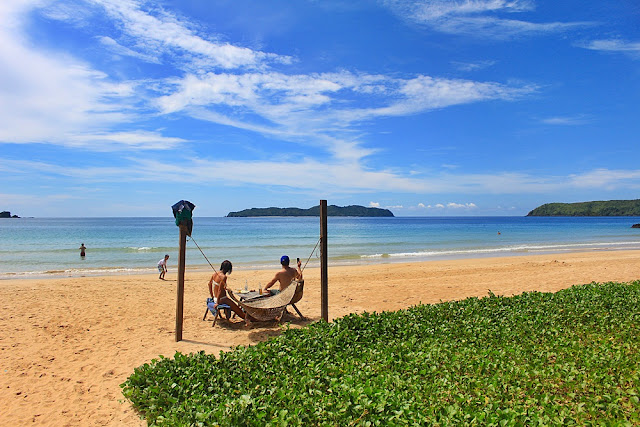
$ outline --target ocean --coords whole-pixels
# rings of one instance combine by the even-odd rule
[[[328,256],[330,265],[402,262],[579,251],[640,249],[640,230],[630,226],[640,222],[640,217],[427,217],[359,218],[329,217],[328,222]],[[25,218],[0,220],[0,278],[75,276],[110,274],[131,274],[155,272],[157,263],[166,254],[170,254],[169,269],[175,269],[177,264],[179,232],[172,216],[161,218]],[[235,269],[253,269],[278,268],[280,256],[287,253],[293,261],[297,256],[312,266],[319,266],[319,250],[315,249],[319,236],[319,218],[310,217],[232,218],[195,216],[192,239],[187,242],[187,269],[211,268],[196,244],[217,269],[224,259],[232,260]],[[82,242],[87,248],[86,257],[81,260],[79,248]]]

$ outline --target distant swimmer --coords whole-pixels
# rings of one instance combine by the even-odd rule
[[[85,258],[86,253],[85,252],[87,248],[85,247],[84,243],[81,243],[80,250],[80,256],[81,258]]]
[[[497,231],[499,232],[496,234],[501,235],[501,232]]]

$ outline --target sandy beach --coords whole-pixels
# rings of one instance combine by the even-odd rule
[[[216,354],[238,345],[250,345],[279,334],[280,326],[274,322],[255,325],[247,330],[242,323],[219,322],[213,329],[210,321],[203,321],[209,273],[186,271],[183,342],[174,341],[176,298],[176,270],[174,265],[163,282],[153,275],[7,280],[0,281],[0,357],[1,361],[0,382],[0,425],[46,425],[57,426],[118,425],[127,426],[146,425],[123,398],[119,385],[132,373],[134,368],[162,355],[170,357],[177,351],[185,353],[202,351]],[[575,253],[343,267],[329,266],[329,316],[335,318],[353,312],[395,310],[418,304],[461,299],[472,296],[486,296],[489,290],[498,295],[512,295],[534,290],[548,292],[594,281],[627,281],[640,279],[640,251],[610,251],[605,252]],[[297,328],[320,318],[319,269],[306,269],[305,274],[305,296],[297,306],[309,320],[302,321],[292,315],[284,318]],[[277,269],[266,271],[234,271],[229,281],[231,289],[240,289],[247,279],[250,284],[265,283]]]

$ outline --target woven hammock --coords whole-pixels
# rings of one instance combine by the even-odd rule
[[[304,281],[292,281],[292,283],[284,290],[276,295],[245,302],[236,297],[230,289],[226,289],[230,297],[249,315],[257,321],[266,321],[281,318],[287,305],[300,300],[304,284]]]

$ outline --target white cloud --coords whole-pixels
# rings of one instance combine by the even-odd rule
[[[5,15],[0,14],[0,81],[4,83],[1,89],[0,104],[0,142],[11,143],[50,143],[62,145],[74,145],[87,133],[106,132],[114,126],[133,121],[139,114],[135,84],[128,82],[112,82],[105,73],[92,69],[90,65],[67,54],[35,48],[22,33],[30,8],[39,6],[41,2],[25,3],[19,7],[10,8],[11,3],[3,3]],[[87,142],[91,140],[90,136],[84,138]],[[81,144],[90,148],[90,143]]]
[[[150,63],[160,64],[161,62],[156,55],[149,54],[137,51],[121,45],[109,36],[105,36],[98,37],[99,42],[115,54],[117,55],[134,57]]]
[[[380,207],[380,203],[376,202],[370,202],[369,205],[369,207],[379,208]]]
[[[556,125],[572,126],[583,125],[589,122],[585,116],[567,116],[565,117],[560,116],[556,117],[552,117],[546,118],[540,121],[545,124]]]
[[[426,205],[422,203],[418,203],[418,208],[423,209],[435,209],[440,210],[445,209],[462,210],[460,209],[469,210],[477,208],[477,206],[473,203],[460,203],[450,202],[446,204],[440,203],[433,205]]]
[[[130,149],[139,150],[146,149],[165,150],[177,147],[187,140],[175,137],[166,137],[157,132],[141,131],[133,131],[131,132],[114,132],[98,134],[85,134],[72,136],[66,139],[63,144],[67,146],[78,147],[90,147],[95,151],[109,151],[125,149]]]
[[[337,194],[384,192],[420,194],[547,194],[588,189],[614,190],[619,189],[640,189],[640,170],[621,170],[599,169],[577,174],[559,176],[529,175],[521,173],[505,172],[494,174],[454,174],[449,172],[420,177],[414,176],[407,177],[392,171],[371,171],[359,164],[349,161],[332,160],[300,159],[264,161],[216,160],[186,158],[178,162],[161,162],[152,158],[123,158],[123,164],[104,167],[85,166],[77,167],[24,160],[0,159],[0,171],[9,172],[14,176],[22,174],[39,176],[43,174],[63,179],[72,178],[87,184],[93,182],[122,182],[145,181],[170,182],[175,179],[200,184],[212,185],[218,181],[228,185],[249,185],[275,187],[294,187],[300,190]],[[451,209],[475,209],[476,205],[470,202],[465,203],[451,202],[446,206]],[[430,207],[443,209],[446,205],[438,203]],[[287,180],[283,183],[282,170],[287,170]],[[128,135],[123,135],[119,143],[127,143]]]
[[[443,32],[478,37],[485,37],[497,39],[507,39],[512,37],[541,35],[562,32],[572,29],[589,25],[589,23],[580,22],[576,23],[562,23],[558,22],[548,23],[536,23],[523,21],[503,19],[499,19],[492,17],[460,17],[460,18],[443,21],[437,24],[437,29]]]
[[[437,31],[453,34],[460,34],[475,37],[484,37],[500,39],[505,39],[518,36],[544,34],[560,32],[591,24],[583,22],[565,23],[561,22],[541,23],[510,19],[499,15],[534,10],[534,1],[502,0],[467,0],[461,1],[439,0],[381,0],[383,4],[404,19],[408,21],[424,25]]]
[[[158,132],[139,130],[111,132],[114,128],[144,120],[150,111],[144,104],[147,91],[157,83],[152,81],[138,82],[116,81],[105,73],[93,69],[90,64],[67,53],[36,47],[28,40],[25,31],[31,13],[38,9],[50,19],[62,20],[81,26],[90,15],[90,11],[55,2],[39,1],[4,1],[0,7],[0,81],[5,83],[0,90],[0,143],[46,143],[102,151],[118,149],[170,149],[185,141],[180,138],[165,137]],[[164,44],[171,48],[179,45],[187,49],[190,42],[194,53],[200,60],[207,55],[226,66],[234,64],[259,66],[262,60],[274,59],[271,55],[256,53],[251,55],[245,47],[235,50],[228,46],[207,42],[197,37],[181,22],[165,12],[158,12],[162,19],[143,13],[138,2],[119,0],[109,2],[93,1],[93,5],[102,6],[113,17],[119,19],[127,34],[136,36],[135,47],[144,49],[132,49],[107,36],[95,36],[97,40],[116,54],[135,57],[150,62],[156,62],[164,50],[156,44]]]
[[[282,176],[280,172],[283,168],[290,172],[289,181],[295,184],[296,188],[347,193],[378,191],[419,194],[449,193],[466,194],[521,194],[526,193],[543,194],[580,189],[585,187],[609,189],[629,187],[636,188],[640,187],[640,171],[626,171],[598,170],[567,176],[547,176],[529,175],[506,172],[494,175],[486,174],[443,174],[422,178],[408,178],[386,171],[369,171],[360,167],[337,162],[326,163],[309,159],[299,162],[260,162],[195,160],[174,166],[153,161],[139,161],[135,168],[144,176],[152,176],[163,179],[170,170],[177,168],[177,176],[191,176],[192,182],[205,182],[210,183],[216,180],[249,184],[276,186],[282,185]],[[446,207],[472,209],[477,207],[473,202],[465,203],[448,203]],[[445,208],[444,204],[438,203],[435,208]]]
[[[291,126],[314,112],[313,120],[308,120],[297,127],[304,128],[320,119],[320,126],[325,128],[337,120],[343,126],[376,117],[408,115],[448,106],[495,99],[511,100],[535,92],[534,86],[512,87],[493,82],[480,82],[419,76],[405,80],[373,75],[344,73],[335,74],[287,75],[270,71],[269,73],[250,73],[239,75],[210,73],[204,76],[187,75],[182,79],[171,82],[177,87],[175,91],[158,99],[158,105],[165,114],[197,106],[224,106],[259,115],[273,123]],[[357,101],[362,87],[372,80],[376,80],[376,86],[385,88],[367,96],[370,103],[379,106],[372,108],[357,108]]]
[[[127,36],[135,38],[137,49],[144,50],[144,55],[149,55],[153,52],[164,52],[169,53],[173,50],[193,56],[187,61],[183,61],[186,66],[194,66],[198,69],[205,67],[218,67],[229,69],[244,67],[261,67],[267,62],[291,63],[290,57],[256,51],[249,48],[235,46],[228,43],[212,40],[208,40],[198,35],[189,22],[184,21],[163,9],[155,10],[142,10],[147,5],[143,2],[134,0],[87,0],[94,4],[101,6],[107,14],[120,23],[123,31]]]
[[[180,113],[201,119],[295,141],[324,146],[338,158],[359,159],[372,153],[350,137],[355,126],[362,122],[380,117],[404,116],[450,106],[496,99],[513,100],[535,92],[536,86],[512,87],[493,82],[480,82],[419,76],[407,80],[376,75],[358,74],[345,72],[302,75],[288,75],[277,72],[262,73],[228,74],[209,73],[201,76],[190,74],[181,79],[174,79],[167,84],[167,94],[157,99],[158,108],[165,114]],[[369,107],[362,107],[362,97],[365,92]],[[362,89],[375,86],[375,90]]]
[[[457,209],[472,209],[478,207],[473,203],[467,203],[461,204],[453,202],[451,202],[446,205],[448,208]]]
[[[640,59],[640,42],[633,42],[616,39],[606,39],[602,40],[595,40],[579,46],[587,49],[605,52],[621,53],[626,54],[635,59]]]
[[[475,102],[495,99],[512,100],[534,92],[538,89],[534,86],[512,87],[492,82],[479,82],[467,80],[434,78],[429,76],[418,76],[409,80],[401,81],[396,96],[403,96],[399,101],[386,108],[374,110],[377,116],[387,115],[391,116],[413,114],[439,108]]]
[[[478,14],[486,12],[494,12],[498,11],[513,12],[529,11],[533,9],[533,5],[532,1],[504,0],[471,0],[461,1],[439,0],[425,0],[413,2],[420,13],[418,18],[425,20],[433,20],[453,16]],[[401,3],[403,2],[393,1],[390,3]]]
[[[390,191],[414,192],[422,190],[423,186],[420,182],[405,178],[386,171],[372,172],[353,165],[347,166],[343,163],[330,163],[308,159],[297,161],[249,161],[188,159],[180,162],[165,163],[151,159],[129,158],[123,165],[103,167],[71,167],[44,162],[4,159],[0,159],[0,171],[9,171],[13,174],[48,174],[62,178],[80,179],[83,183],[94,182],[130,182],[139,181],[170,182],[186,182],[210,185],[215,182],[222,182],[226,185],[248,184],[262,186],[289,187],[326,193],[339,194],[359,192]],[[283,181],[282,170],[287,170],[287,180]]]
[[[5,82],[0,99],[0,141],[21,143],[26,142],[46,142],[61,141],[65,135],[81,132],[88,128],[104,128],[113,124],[129,121],[133,115],[128,95],[132,92],[128,84],[116,84],[109,82],[104,74],[93,70],[85,64],[68,57],[51,58],[44,52],[37,52],[11,42],[12,37],[5,37],[0,31],[0,39],[8,41],[0,45],[0,81]]]
[[[288,64],[291,58],[230,45],[197,33],[197,26],[162,9],[136,0],[86,0],[92,6],[86,10],[54,2],[3,3],[7,13],[2,17],[0,57],[0,80],[11,83],[0,99],[0,142],[24,143],[41,142],[99,150],[136,148],[168,149],[184,141],[140,130],[110,132],[124,124],[142,123],[159,110],[161,114],[178,114],[251,131],[297,143],[308,144],[323,148],[338,162],[357,162],[376,151],[364,147],[355,133],[362,122],[381,117],[404,116],[456,105],[493,100],[513,100],[537,91],[533,86],[514,87],[498,83],[448,79],[421,75],[406,79],[352,72],[301,74],[288,75],[268,68],[273,63]],[[89,64],[66,53],[34,48],[23,39],[26,17],[36,7],[50,19],[63,20],[89,31],[93,38],[116,55],[132,57],[155,63],[174,58],[187,73],[161,81],[115,81],[113,77],[92,68]],[[105,14],[119,34],[97,35],[89,17],[99,11]],[[243,70],[241,74],[213,71],[212,68]]]
[[[44,1],[33,1],[31,7],[40,7],[39,12],[50,19],[66,22],[89,31],[106,31],[102,28],[95,29],[90,23],[93,17],[105,15],[110,19],[115,31],[112,36],[96,35],[98,40],[116,54],[134,57],[144,61],[154,63],[169,62],[180,69],[199,70],[216,68],[233,69],[261,68],[271,63],[291,64],[294,60],[288,56],[257,51],[247,47],[237,46],[221,40],[219,35],[199,35],[198,25],[174,14],[158,5],[142,0],[90,0],[78,1],[74,4]]]
[[[640,189],[640,170],[619,170],[597,169],[583,174],[569,175],[569,185],[578,188],[591,188],[614,189],[624,185],[633,188]]]
[[[282,115],[304,110],[330,103],[331,99],[328,94],[342,89],[340,82],[333,81],[321,75],[298,75],[290,76],[279,73],[272,72],[268,73],[226,74],[209,73],[201,77],[191,74],[182,79],[173,81],[177,90],[169,95],[160,97],[157,102],[164,114],[182,110],[189,106],[223,105],[231,107],[246,108],[267,118],[272,117],[275,121]]]
[[[71,195],[58,193],[41,195],[6,193],[0,193],[0,200],[2,200],[3,205],[1,210],[5,209],[11,212],[11,214],[25,217],[33,215],[37,212],[50,209],[51,205],[58,205],[62,208],[66,205],[66,209],[59,210],[63,215],[68,213],[68,208],[69,200],[73,200],[75,197]]]
[[[470,72],[479,70],[491,67],[496,64],[496,61],[488,60],[483,61],[468,63],[470,62],[463,62],[453,61],[452,63],[458,70],[466,72]]]

